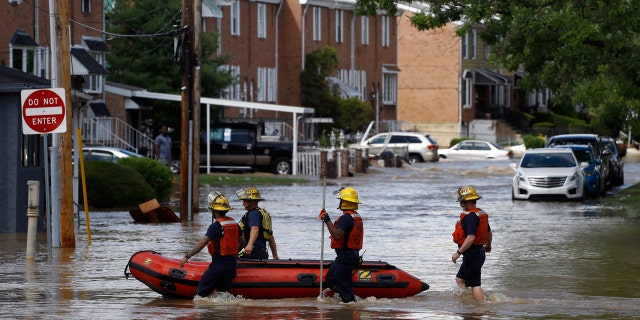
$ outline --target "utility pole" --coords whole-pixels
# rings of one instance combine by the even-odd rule
[[[72,141],[72,119],[68,119],[66,132],[57,135],[60,153],[59,169],[60,203],[60,236],[61,246],[69,248],[75,247],[75,242],[73,206],[73,187],[72,182],[73,178],[71,153],[73,144]],[[55,10],[57,14],[56,33],[57,48],[50,48],[57,51],[58,75],[54,75],[59,79],[59,87],[65,88],[66,112],[67,115],[72,115],[71,90],[70,49],[69,45],[70,41],[69,20],[69,1],[55,1]],[[54,205],[56,205],[56,199],[52,199]]]
[[[198,177],[199,171],[199,143],[200,91],[199,54],[201,50],[200,40],[201,26],[201,0],[183,0],[182,5],[182,57],[180,62],[182,75],[182,101],[181,124],[181,152],[180,161],[181,165],[180,194],[180,216],[183,221],[193,219],[192,213],[198,211],[199,195],[199,181]]]

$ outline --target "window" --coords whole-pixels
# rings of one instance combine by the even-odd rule
[[[258,68],[257,81],[257,101],[263,101],[274,102],[276,99],[276,72],[275,68]]]
[[[461,55],[463,59],[468,59],[468,49],[467,51],[468,45],[468,41],[469,36],[468,33],[464,33],[466,34],[461,38]]]
[[[313,7],[313,22],[312,20],[313,26],[313,40],[316,41],[320,41],[321,39],[321,8],[317,7]]]
[[[486,42],[484,42],[484,59],[487,60],[489,59],[491,53],[491,49],[489,44]]]
[[[382,100],[384,104],[396,104],[397,98],[397,73],[383,73],[382,91],[383,97],[382,95]]]
[[[265,101],[266,95],[266,83],[267,81],[266,68],[258,68],[257,81],[258,79],[257,90],[257,101]]]
[[[462,107],[466,109],[471,108],[472,82],[472,74],[469,70],[465,70],[462,77],[461,82],[461,99]]]
[[[361,41],[363,45],[368,45],[369,43],[369,17],[367,16],[362,16],[361,19]]]
[[[240,4],[239,0],[233,0],[231,4],[231,17],[230,21],[231,25],[231,35],[240,35]]]
[[[473,29],[475,30],[471,30],[471,37],[469,45],[471,46],[469,48],[470,52],[470,56],[472,60],[475,60],[477,57],[476,53],[477,43],[477,30]]]
[[[274,68],[268,68],[267,71],[267,100],[270,102],[275,102],[276,100],[277,94],[276,89],[277,91],[277,78],[276,69]]]
[[[382,16],[382,46],[384,47],[388,47],[389,45],[389,17],[385,15],[386,16]]]
[[[262,3],[258,3],[257,8],[257,33],[258,38],[262,38],[263,39],[267,37],[266,10],[266,4]]]
[[[22,167],[36,167],[40,166],[40,161],[41,153],[43,148],[41,135],[22,135],[22,142],[21,163]],[[43,138],[47,139],[46,134]]]
[[[343,27],[344,29],[343,20],[343,10],[339,9],[335,11],[336,15],[336,23],[335,21],[336,27],[336,42],[338,43],[342,43],[343,41]]]
[[[220,97],[232,100],[240,100],[241,96],[240,81],[240,66],[229,65],[225,65],[220,67],[223,71],[229,72],[234,80],[233,84],[224,89]]]
[[[82,13],[87,14],[91,13],[91,0],[81,0],[81,9]]]
[[[103,88],[104,76],[102,75],[85,75],[84,78],[85,82],[84,86],[85,90],[89,93],[101,93]],[[105,62],[105,54],[100,52],[90,52],[90,54],[100,65],[104,66]]]

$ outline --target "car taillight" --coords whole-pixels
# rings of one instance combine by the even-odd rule
[[[429,150],[433,150],[437,148],[436,147],[435,145],[429,145],[428,148]]]

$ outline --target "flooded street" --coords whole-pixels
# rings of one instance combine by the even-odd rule
[[[514,171],[507,166],[511,161],[466,162],[442,161],[398,168],[371,167],[369,173],[338,180],[327,180],[326,207],[333,219],[338,216],[338,201],[331,192],[342,186],[352,186],[357,190],[363,203],[359,209],[365,224],[364,260],[381,260],[397,266],[429,284],[430,289],[415,296],[401,299],[368,299],[345,305],[332,299],[252,300],[225,296],[196,301],[165,299],[134,278],[124,279],[125,266],[133,253],[143,250],[154,250],[166,256],[179,258],[203,236],[212,217],[205,209],[207,192],[219,190],[232,201],[239,186],[201,187],[201,212],[191,221],[174,224],[135,224],[127,211],[91,213],[92,244],[88,245],[85,226],[77,230],[76,249],[54,249],[51,255],[47,254],[46,233],[38,233],[38,253],[35,264],[25,262],[26,234],[0,234],[0,302],[3,318],[22,319],[247,319],[512,319],[552,318],[556,319],[629,318],[640,316],[640,260],[636,243],[640,243],[640,215],[614,206],[605,206],[597,198],[581,202],[540,202],[512,201],[510,184]],[[329,248],[328,233],[321,239],[321,222],[316,218],[323,202],[323,184],[316,180],[292,186],[257,186],[265,200],[260,205],[271,213],[280,259],[320,259],[321,244],[324,240],[324,260],[332,260],[336,254]],[[494,237],[493,251],[487,254],[482,281],[487,300],[484,304],[475,303],[470,292],[457,288],[454,279],[458,266],[450,261],[456,249],[451,234],[460,209],[452,194],[459,185],[474,185],[482,198],[477,205],[489,214]],[[625,187],[640,182],[640,162],[625,163]],[[230,201],[235,209],[228,214],[238,220],[244,212],[240,202]],[[192,260],[208,261],[204,250]]]

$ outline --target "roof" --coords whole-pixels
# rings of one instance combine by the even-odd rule
[[[12,92],[24,89],[47,88],[51,86],[51,81],[31,74],[25,73],[18,69],[8,67],[0,65],[0,92],[4,92],[8,91]]]
[[[20,46],[37,47],[38,45],[36,41],[25,31],[21,30],[16,30],[12,38],[10,43],[14,46]]]
[[[110,51],[106,44],[104,40],[100,38],[84,37],[83,36],[83,41],[89,50],[89,51],[96,52],[110,52]]]
[[[72,75],[107,75],[108,71],[99,63],[83,48],[78,47],[70,48],[70,52],[72,57]]]
[[[510,83],[511,81],[509,78],[501,74],[488,69],[474,69],[474,77],[475,79],[474,84],[479,85],[504,85]]]

